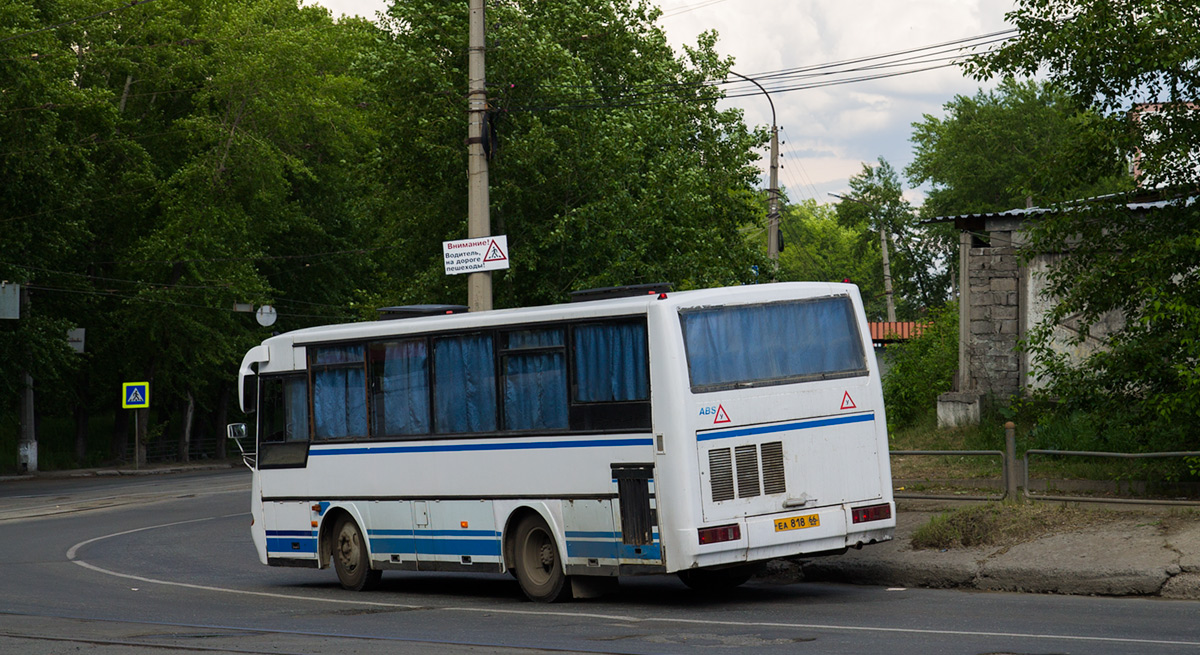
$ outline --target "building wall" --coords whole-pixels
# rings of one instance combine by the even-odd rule
[[[991,247],[970,247],[967,260],[968,303],[960,318],[965,318],[968,324],[966,344],[960,343],[968,367],[963,390],[1005,398],[1018,392],[1022,384],[1022,360],[1016,349],[1021,335],[1021,271],[1016,251],[1011,244],[1011,231],[991,232]]]

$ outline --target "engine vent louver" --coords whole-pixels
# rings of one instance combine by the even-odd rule
[[[716,448],[708,451],[710,488],[712,501],[717,502],[728,500],[786,493],[786,486],[782,442],[772,442],[759,445],[749,444],[733,448]]]
[[[726,448],[709,450],[709,457],[710,482],[712,497],[714,502],[734,499],[733,470],[730,449]]]
[[[738,498],[756,497],[761,494],[757,447],[753,444],[735,447],[735,455]]]
[[[786,493],[786,488],[782,442],[761,443],[761,453],[763,488],[765,494],[769,495]]]

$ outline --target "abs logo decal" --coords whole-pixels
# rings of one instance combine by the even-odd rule
[[[709,406],[701,407],[699,411],[699,416],[714,416],[713,424],[731,423],[731,420],[721,404],[717,406]]]

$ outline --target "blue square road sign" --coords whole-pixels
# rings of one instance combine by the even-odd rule
[[[129,382],[123,384],[122,408],[132,409],[149,408],[149,382]]]

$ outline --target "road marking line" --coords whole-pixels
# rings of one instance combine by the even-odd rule
[[[78,559],[78,550],[87,545],[108,539],[146,531],[214,520],[245,516],[245,512],[169,523],[123,531],[86,540],[73,545],[66,553],[68,559],[79,566],[102,574],[147,583],[206,591],[322,603],[404,609],[421,609],[459,612],[595,619],[636,623],[654,623],[696,625],[717,625],[729,627],[760,627],[843,632],[859,632],[942,636],[994,637],[1082,642],[1182,646],[1200,646],[1200,641],[1188,641],[1026,633],[928,629],[748,621],[727,621],[704,619],[690,619],[544,610],[518,610],[512,609],[417,605],[372,601],[356,601],[234,589],[150,578],[109,570]]]

